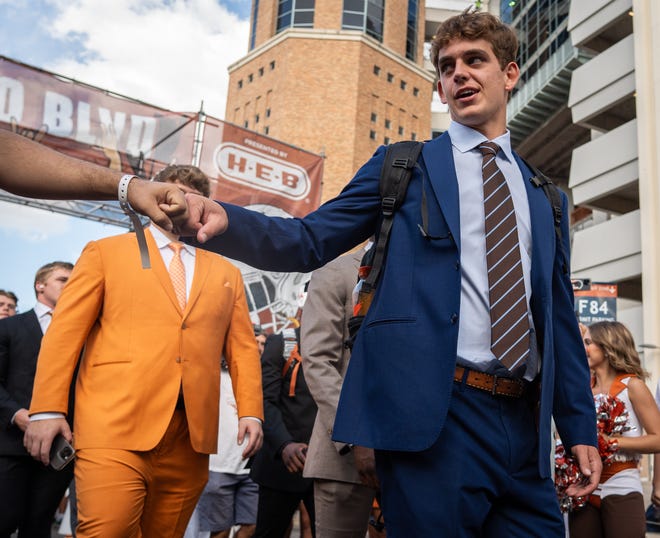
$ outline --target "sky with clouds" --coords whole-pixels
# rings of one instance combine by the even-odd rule
[[[0,0],[0,55],[174,111],[198,111],[202,102],[205,113],[223,119],[228,80],[227,66],[247,53],[251,0],[82,0]],[[14,291],[19,297],[19,311],[26,311],[34,305],[33,276],[38,267],[54,259],[75,262],[87,241],[123,232],[123,229],[0,201],[0,288]]]

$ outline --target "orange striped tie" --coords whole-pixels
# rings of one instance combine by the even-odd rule
[[[181,251],[183,248],[183,244],[179,242],[171,242],[168,246],[174,253],[173,257],[168,268],[178,302],[182,311],[185,309],[186,303],[186,286],[185,269],[181,257]]]

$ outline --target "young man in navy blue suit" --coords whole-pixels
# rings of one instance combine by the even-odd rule
[[[542,189],[531,180],[533,173],[512,150],[506,124],[506,103],[520,76],[516,60],[517,40],[513,31],[492,15],[468,10],[439,25],[431,55],[439,76],[438,91],[453,120],[447,133],[425,144],[404,202],[394,219],[385,263],[371,307],[356,341],[342,390],[333,433],[334,440],[374,448],[388,537],[563,537],[564,530],[550,474],[552,416],[563,441],[578,460],[586,481],[572,487],[569,494],[584,495],[596,488],[602,467],[596,447],[595,417],[586,359],[573,308],[573,297],[569,276],[567,199],[563,194],[562,245],[554,230],[552,209]],[[209,248],[263,269],[282,271],[310,271],[358,244],[379,229],[380,207],[379,178],[385,150],[381,147],[337,197],[303,219],[269,218],[233,205],[188,197],[190,215],[184,226]],[[426,234],[419,231],[423,195],[428,213]],[[493,225],[494,214],[507,225]],[[500,253],[508,270],[498,267]]]

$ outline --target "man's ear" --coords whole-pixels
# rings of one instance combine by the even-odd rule
[[[510,62],[505,66],[504,70],[505,78],[506,76],[505,88],[509,93],[513,90],[520,77],[520,70],[518,64],[515,62]]]

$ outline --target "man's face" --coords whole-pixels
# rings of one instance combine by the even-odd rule
[[[69,278],[71,271],[63,268],[55,268],[45,279],[45,280],[36,284],[37,297],[40,302],[51,308],[54,308],[60,296],[63,289]]]
[[[482,39],[472,41],[462,40],[454,40],[439,51],[438,62],[439,77],[438,92],[442,102],[448,105],[451,116],[453,120],[470,127],[482,133],[490,140],[504,133],[506,129],[506,106],[509,93],[514,87],[519,77],[519,69],[516,63],[511,62],[502,70],[489,42]]]
[[[16,314],[16,303],[13,298],[0,294],[0,319],[12,316]]]
[[[255,337],[257,342],[258,348],[260,354],[263,354],[264,349],[266,341],[267,338],[265,334],[262,334]]]

